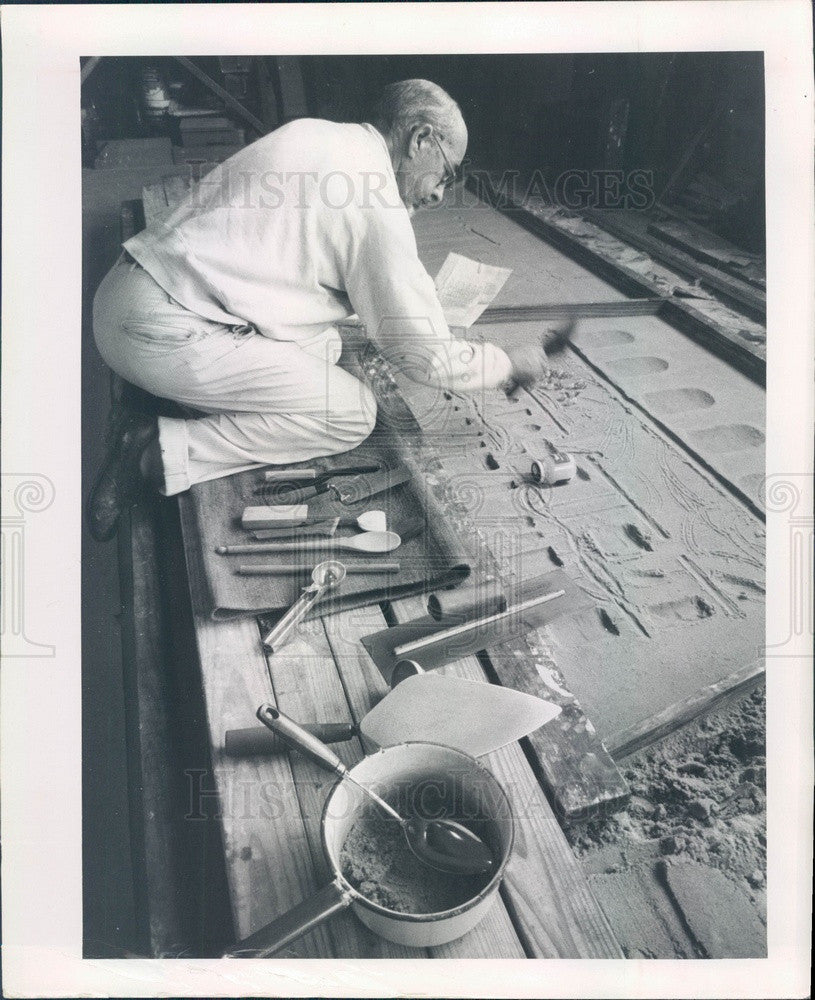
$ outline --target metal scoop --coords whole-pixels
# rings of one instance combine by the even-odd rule
[[[351,781],[401,824],[410,850],[423,863],[437,870],[460,875],[487,874],[496,868],[496,860],[490,848],[474,833],[463,825],[451,820],[426,820],[416,817],[407,819],[370,789],[357,782],[337,756],[322,742],[270,704],[262,704],[257,711],[257,718],[285,742],[325,769]]]
[[[272,653],[281,645],[294,627],[303,619],[313,606],[327,591],[341,583],[347,574],[345,564],[337,561],[328,560],[318,564],[312,572],[312,583],[304,588],[299,598],[263,639],[263,645]]]

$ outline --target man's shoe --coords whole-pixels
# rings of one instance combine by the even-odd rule
[[[105,460],[90,492],[87,507],[87,517],[89,530],[94,539],[101,542],[108,541],[116,532],[121,514],[136,500],[143,483],[140,467],[140,460],[145,449],[156,436],[158,430],[156,418],[131,412],[116,424]]]

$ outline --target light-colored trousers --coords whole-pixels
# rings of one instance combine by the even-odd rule
[[[173,495],[194,484],[266,464],[283,464],[348,451],[370,435],[376,418],[376,402],[368,387],[337,365],[340,351],[337,335],[307,347],[263,337],[252,326],[226,326],[195,314],[172,299],[146,271],[123,255],[101,283],[93,303],[93,324],[96,343],[105,362],[120,376],[150,393],[201,410],[208,415],[190,420],[159,417],[159,442],[165,474],[164,494]]]

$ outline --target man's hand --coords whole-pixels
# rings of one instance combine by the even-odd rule
[[[504,349],[513,366],[513,372],[506,386],[506,395],[513,398],[520,388],[529,388],[548,368],[548,354],[554,354],[563,350],[573,335],[577,321],[573,318],[563,324],[547,332],[538,344],[510,346]]]
[[[541,344],[528,344],[507,347],[504,349],[512,364],[512,373],[506,387],[507,395],[511,395],[519,388],[527,388],[534,384],[548,368],[548,361],[546,352]]]

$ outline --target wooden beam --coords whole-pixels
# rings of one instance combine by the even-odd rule
[[[626,757],[664,738],[719,705],[756,687],[764,678],[764,664],[762,660],[735,671],[716,683],[702,688],[690,696],[633,726],[614,735],[607,741],[610,751],[616,760]]]
[[[176,60],[223,101],[226,105],[251,126],[261,136],[267,133],[267,127],[226,90],[222,87],[187,57],[175,56]]]
[[[468,183],[473,191],[504,214],[625,294],[638,298],[660,296],[662,292],[653,281],[619,263],[609,254],[603,254],[587,246],[571,234],[550,222],[535,215],[518,202],[501,195],[484,175],[472,175]],[[729,362],[758,384],[764,385],[766,381],[766,365],[764,360],[730,330],[705,315],[693,305],[692,301],[674,297],[665,297],[660,310],[660,316],[677,328]]]
[[[760,322],[766,322],[766,296],[758,289],[739,278],[697,259],[684,251],[650,235],[634,230],[606,212],[586,211],[586,217],[612,235],[634,245],[656,259],[692,279],[697,280],[718,292],[738,308]]]

